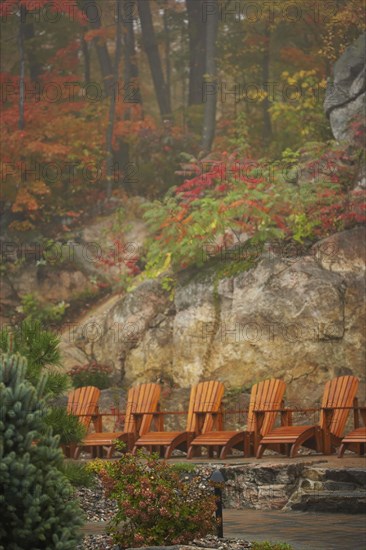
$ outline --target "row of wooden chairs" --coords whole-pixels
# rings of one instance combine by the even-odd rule
[[[127,449],[135,454],[138,448],[144,447],[151,451],[158,451],[162,457],[169,458],[176,449],[186,452],[188,459],[201,455],[202,446],[207,448],[209,457],[216,456],[223,460],[236,449],[245,455],[261,458],[265,450],[270,449],[295,458],[301,445],[324,454],[330,454],[339,446],[339,457],[343,456],[346,448],[363,455],[366,445],[366,427],[359,427],[359,410],[366,426],[366,407],[358,407],[356,396],[360,380],[353,376],[341,376],[328,381],[325,386],[320,412],[319,423],[311,425],[292,425],[292,409],[283,407],[286,385],[282,380],[271,379],[260,382],[252,386],[246,429],[241,431],[228,431],[223,429],[223,415],[221,405],[225,386],[219,381],[202,382],[192,387],[185,431],[164,431],[163,413],[159,412],[160,386],[152,383],[142,384],[128,390],[124,430],[119,432],[102,432],[102,417],[98,409],[100,390],[91,386],[80,388],[70,393],[68,401],[68,410],[77,416],[88,430],[93,421],[95,433],[89,433],[77,447],[67,449],[70,457],[78,458],[83,448],[89,449],[94,457],[106,455],[108,459],[113,456],[116,440],[123,441]],[[353,409],[355,429],[342,439],[349,415]],[[278,414],[281,419],[281,427],[274,427]]]

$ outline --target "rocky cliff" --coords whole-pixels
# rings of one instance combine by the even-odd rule
[[[365,320],[365,265],[364,228],[355,228],[319,242],[305,254],[292,250],[269,248],[257,258],[252,267],[232,277],[217,278],[217,266],[182,275],[177,278],[174,296],[162,288],[160,280],[147,280],[123,298],[114,297],[101,311],[97,310],[64,333],[62,347],[66,366],[85,362],[92,356],[102,363],[114,365],[117,379],[127,385],[138,382],[161,380],[173,386],[187,387],[200,380],[210,378],[223,380],[227,387],[249,389],[252,384],[267,377],[280,377],[289,383],[287,399],[294,404],[310,405],[321,396],[324,382],[333,376],[354,373],[364,380]]]
[[[348,140],[352,143],[352,136],[350,124],[353,120],[362,121],[365,115],[366,97],[366,33],[363,33],[352,45],[347,48],[339,59],[335,64],[333,70],[333,78],[328,84],[324,106],[326,114],[329,118],[334,136],[337,140]]]

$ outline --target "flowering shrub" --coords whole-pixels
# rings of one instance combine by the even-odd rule
[[[142,449],[134,456],[126,452],[118,461],[96,465],[108,496],[117,502],[118,510],[108,529],[115,543],[124,548],[156,545],[185,544],[198,537],[203,537],[214,530],[215,521],[213,515],[216,507],[214,494],[207,494],[194,480],[186,481],[181,479],[178,472],[164,461],[160,461],[157,454],[151,455]]]
[[[111,375],[113,370],[110,366],[99,364],[95,361],[86,364],[81,366],[77,365],[68,371],[69,376],[71,377],[73,386],[77,388],[91,385],[103,390],[111,386]]]

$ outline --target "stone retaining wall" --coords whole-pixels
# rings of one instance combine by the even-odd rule
[[[366,468],[328,468],[320,462],[316,464],[308,462],[265,464],[249,464],[232,466],[220,468],[226,480],[224,492],[224,504],[226,508],[244,509],[249,508],[268,510],[291,510],[354,513],[366,513]]]

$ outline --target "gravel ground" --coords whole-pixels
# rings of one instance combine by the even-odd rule
[[[92,488],[80,488],[76,490],[76,495],[80,502],[81,507],[84,512],[87,523],[97,524],[95,529],[96,533],[92,533],[94,525],[87,526],[87,530],[91,533],[84,536],[82,544],[78,546],[76,550],[119,550],[119,547],[114,545],[110,537],[106,534],[100,532],[103,523],[107,524],[117,510],[116,504],[111,500],[105,497],[101,482],[97,480],[96,485]],[[209,536],[204,539],[193,541],[192,546],[186,546],[164,547],[169,549],[188,548],[199,548],[225,550],[238,550],[252,548],[249,542],[239,539],[219,539],[214,536]],[[193,477],[197,478],[197,485],[201,488],[205,488],[209,486],[208,481],[211,474],[216,467],[211,465],[197,466],[194,472],[188,473],[182,472],[182,476],[186,479]]]
[[[76,495],[80,502],[80,505],[85,515],[87,523],[107,523],[113,516],[117,510],[116,504],[111,500],[105,497],[101,482],[98,478],[93,488],[77,488]],[[106,534],[91,534],[84,536],[83,543],[78,546],[76,550],[109,550],[113,549],[117,550],[110,537]],[[94,530],[91,526],[90,531]]]

